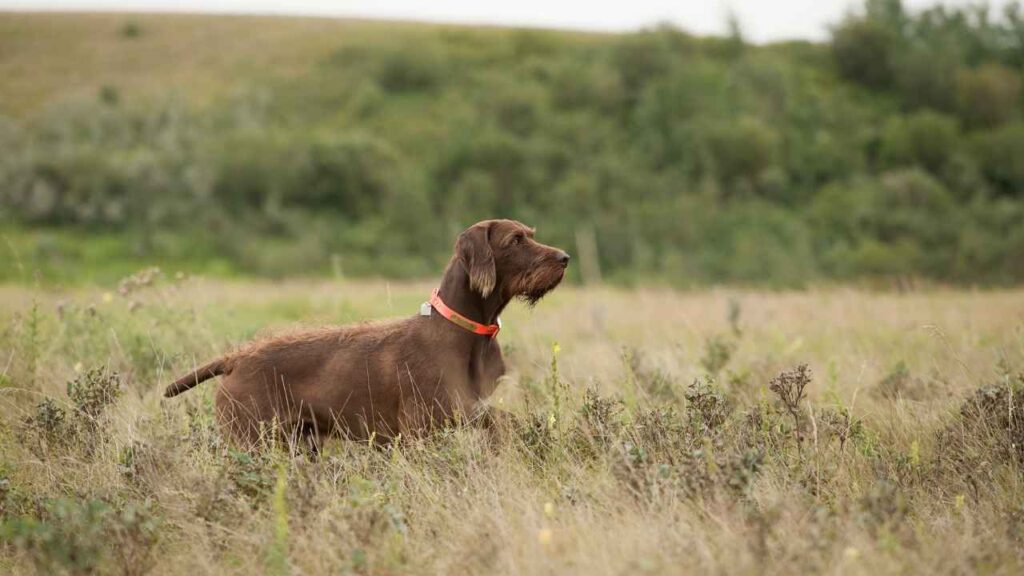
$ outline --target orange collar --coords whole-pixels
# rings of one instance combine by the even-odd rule
[[[438,289],[434,289],[428,303],[444,317],[456,325],[475,334],[487,336],[493,339],[496,338],[501,326],[501,321],[499,317],[496,324],[486,325],[476,322],[462,315],[448,307],[440,298]]]

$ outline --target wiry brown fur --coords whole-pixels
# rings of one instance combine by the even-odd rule
[[[255,447],[263,430],[275,426],[290,440],[306,439],[315,448],[325,436],[335,435],[386,440],[400,433],[415,434],[452,419],[477,417],[505,368],[497,340],[471,333],[435,313],[429,316],[414,316],[397,320],[295,331],[259,340],[204,365],[167,388],[164,396],[173,397],[216,375],[224,377],[216,398],[217,417],[224,431],[242,447]],[[569,259],[565,252],[533,241],[534,230],[514,221],[492,220],[475,224],[460,235],[438,289],[445,304],[468,318],[491,325],[511,299],[519,297],[533,305],[560,282]]]

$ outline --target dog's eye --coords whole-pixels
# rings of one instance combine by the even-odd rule
[[[516,245],[520,244],[522,240],[522,236],[518,235],[516,235],[512,238],[511,243],[512,245]]]

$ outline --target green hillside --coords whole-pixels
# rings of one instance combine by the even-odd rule
[[[897,2],[873,0],[837,26],[830,44],[749,45],[741,38],[698,38],[668,27],[620,35],[313,19],[213,16],[0,14],[0,219],[5,247],[21,265],[0,270],[0,279],[106,279],[149,262],[209,273],[418,276],[434,271],[449,249],[454,232],[479,218],[502,216],[526,220],[559,245],[594,244],[601,275],[616,281],[662,281],[680,285],[729,282],[796,286],[825,279],[882,278],[991,284],[1024,279],[1024,130],[1021,93],[1024,25],[1017,9],[984,15],[978,8],[908,13]]]
[[[429,28],[419,25],[308,18],[151,14],[94,14],[0,13],[0,74],[5,79],[0,94],[0,112],[9,116],[22,117],[38,113],[50,103],[72,97],[94,98],[104,86],[116,87],[123,97],[149,99],[172,93],[194,104],[209,104],[251,83],[300,77],[313,69],[316,63],[344,45],[372,43],[386,39],[392,33],[423,35]]]

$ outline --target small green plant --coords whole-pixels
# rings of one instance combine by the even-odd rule
[[[691,392],[690,416],[683,418],[672,408],[655,407],[637,412],[627,427],[623,429],[612,462],[612,473],[637,499],[650,501],[669,496],[685,498],[705,497],[715,493],[729,493],[735,496],[742,495],[763,465],[763,452],[757,449],[728,446],[721,434],[727,406],[731,404],[721,393],[699,386]]]
[[[163,271],[158,267],[148,267],[121,279],[118,286],[118,294],[125,297],[129,296],[152,287],[163,277]]]
[[[270,455],[263,452],[252,454],[229,449],[225,469],[233,491],[248,499],[252,507],[256,508],[262,505],[272,493],[276,480],[276,476],[270,465]]]
[[[408,92],[428,91],[434,88],[442,81],[445,70],[445,61],[439,54],[432,50],[412,50],[399,47],[386,54],[381,60],[377,80],[382,88],[389,92],[403,93]]]
[[[715,384],[710,377],[703,380],[697,379],[688,387],[685,396],[687,403],[688,415],[691,426],[697,435],[710,435],[718,433],[732,411],[732,406],[725,394]]]
[[[24,337],[25,343],[25,353],[29,383],[33,388],[36,383],[40,350],[40,333],[41,315],[38,302],[34,298],[28,314],[25,327],[26,332]]]
[[[379,481],[357,475],[349,480],[346,501],[348,509],[346,514],[349,525],[353,528],[355,538],[359,544],[370,545],[376,537],[387,534],[405,534],[408,530],[404,514],[391,501],[390,495],[386,487]]]
[[[742,328],[740,324],[742,309],[739,299],[734,297],[730,297],[727,304],[727,319],[734,338],[740,338],[742,335]]]
[[[708,337],[705,341],[704,353],[700,361],[701,365],[707,374],[711,376],[715,376],[721,372],[729,362],[736,348],[735,342],[723,335],[715,335]]]
[[[558,436],[563,427],[562,398],[565,392],[566,384],[559,376],[558,363],[558,355],[560,351],[560,347],[558,343],[553,343],[552,348],[551,360],[547,379],[548,391],[551,403],[551,411],[549,415],[548,425]]]
[[[212,397],[205,397],[200,404],[189,404],[185,409],[188,421],[188,440],[193,447],[202,448],[212,453],[216,452],[220,449],[223,440],[217,428]]]
[[[116,373],[103,368],[89,370],[67,383],[66,390],[70,407],[66,409],[51,398],[46,398],[37,405],[32,414],[23,420],[20,432],[22,442],[41,458],[55,449],[68,447],[76,442],[80,443],[88,454],[92,453],[98,445],[97,436],[103,416],[108,408],[115,403],[121,392],[120,379]]]
[[[54,448],[65,446],[71,438],[72,430],[68,422],[66,411],[51,398],[46,398],[36,406],[34,412],[22,422],[21,436],[22,442],[32,450],[36,455],[41,457]]]
[[[272,524],[273,530],[271,542],[267,549],[265,561],[266,567],[266,574],[273,576],[290,574],[288,544],[289,534],[287,493],[288,483],[287,472],[283,466],[278,468],[276,481],[273,494],[273,520]]]
[[[24,516],[3,523],[3,540],[10,542],[27,554],[39,573],[46,574],[56,573],[89,574],[99,571],[103,556],[104,526],[110,510],[106,503],[94,500],[82,501],[67,499],[58,499],[45,504],[40,518]]]
[[[693,436],[688,432],[685,420],[673,406],[656,406],[648,409],[640,409],[634,414],[628,432],[629,437],[633,439],[639,450],[645,453],[652,452],[670,457],[675,454],[684,453],[692,449],[695,443]]]
[[[108,407],[115,403],[122,393],[120,377],[117,373],[109,370],[105,367],[90,369],[68,383],[66,388],[67,394],[75,414],[80,420],[80,425],[93,426]]]
[[[860,439],[864,433],[864,424],[860,419],[853,416],[849,408],[845,407],[841,407],[834,409],[824,409],[818,415],[818,426],[821,433],[827,434],[829,439],[834,438],[838,442],[841,453],[845,453],[845,448],[848,441]]]
[[[116,106],[120,101],[120,92],[115,86],[105,85],[100,88],[98,98],[104,104],[110,106]]]
[[[602,397],[593,388],[588,388],[584,393],[583,403],[580,408],[580,424],[586,429],[586,435],[603,445],[608,444],[617,434],[621,428],[621,424],[617,419],[623,406],[620,401]]]
[[[811,381],[811,372],[806,364],[800,364],[796,369],[783,372],[771,380],[769,389],[776,394],[785,410],[791,417],[793,421],[793,433],[799,452],[802,456],[802,450],[804,438],[802,414],[802,403],[806,396],[806,387]]]
[[[551,414],[544,412],[537,412],[529,411],[524,418],[517,420],[516,429],[518,441],[517,446],[519,446],[525,455],[538,464],[542,463],[549,459],[558,445],[558,439],[555,435],[553,426],[551,424],[552,419]]]
[[[136,503],[114,506],[102,500],[84,500],[67,498],[44,501],[37,515],[25,515],[6,520],[0,527],[0,540],[11,543],[25,553],[40,574],[87,574],[113,572],[133,576],[145,575],[152,567],[152,552],[158,537],[159,520],[149,502]]]
[[[908,399],[919,400],[925,398],[928,394],[928,387],[925,382],[913,376],[905,362],[901,360],[897,362],[886,376],[880,380],[873,392],[884,398],[892,400],[901,399]]]
[[[16,505],[14,501],[14,493],[10,479],[8,478],[5,470],[0,469],[0,519],[5,518],[12,513]]]
[[[127,21],[120,27],[119,33],[122,38],[129,39],[134,39],[140,37],[142,33],[142,27],[137,21]]]
[[[868,529],[875,535],[892,532],[896,528],[904,521],[908,513],[906,498],[895,484],[882,480],[873,483],[859,501],[863,521]]]
[[[630,383],[641,390],[650,397],[659,400],[673,401],[677,399],[676,387],[673,378],[662,369],[649,367],[644,355],[640,350],[630,347],[624,347],[621,352],[622,359],[627,368]]]
[[[584,393],[583,401],[580,407],[578,417],[574,419],[571,438],[575,441],[576,454],[590,458],[596,458],[607,451],[615,442],[622,430],[622,423],[620,416],[622,409],[621,401],[600,396],[594,389],[588,388]]]
[[[161,523],[150,500],[139,502],[130,502],[114,510],[107,523],[106,530],[110,544],[111,555],[120,569],[120,573],[126,576],[141,576],[150,572],[155,564],[153,553],[159,538]]]
[[[937,463],[943,469],[952,472],[970,485],[976,484],[979,478],[991,474],[994,467],[1008,465],[1014,468],[1024,465],[1024,374],[1012,375],[1006,371],[997,383],[979,388],[963,402],[953,420],[944,428],[938,431],[935,444]]]

